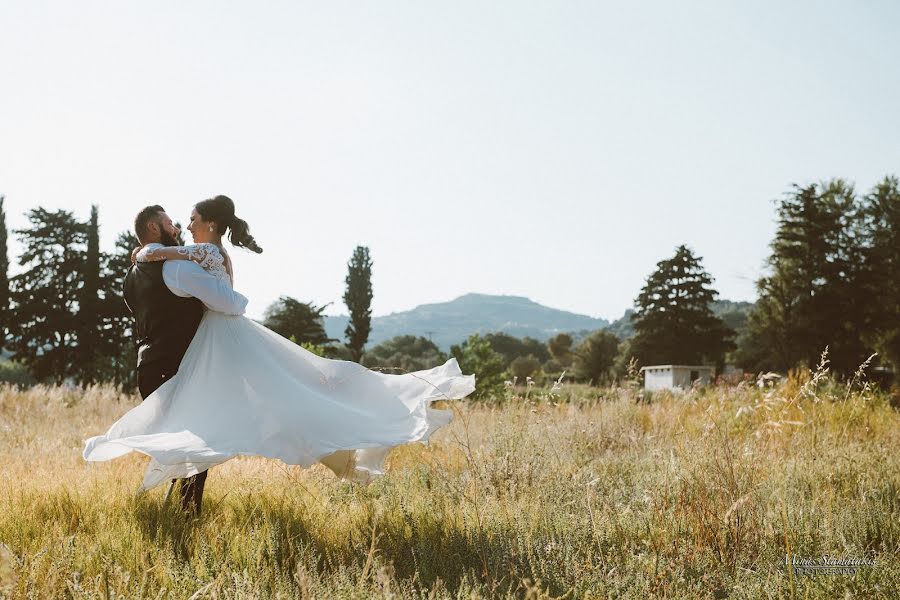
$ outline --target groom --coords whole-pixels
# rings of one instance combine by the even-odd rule
[[[239,315],[244,313],[248,299],[192,261],[177,260],[133,264],[127,272],[124,285],[124,301],[135,318],[134,331],[138,347],[137,370],[137,383],[142,400],[148,396],[176,373],[180,363],[197,330],[204,312],[204,307],[228,314]],[[155,243],[176,247],[179,230],[161,206],[156,205],[143,208],[135,219],[135,232],[142,246]],[[207,470],[188,478],[180,480],[181,507],[199,517]]]

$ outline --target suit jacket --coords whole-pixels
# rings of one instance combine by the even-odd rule
[[[202,318],[204,309],[203,303],[198,298],[177,296],[167,286],[163,277],[164,261],[159,262],[139,263],[132,266],[126,275],[124,285],[124,295],[127,306],[135,318],[135,333],[138,349],[137,368],[159,361],[179,363],[195,334]]]

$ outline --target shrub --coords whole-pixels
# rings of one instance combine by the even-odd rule
[[[484,399],[501,395],[504,388],[504,370],[502,357],[492,349],[490,343],[478,334],[472,334],[467,340],[460,345],[452,345],[451,354],[456,358],[463,373],[468,374],[475,374],[476,382],[476,390],[471,397],[477,399]]]
[[[29,387],[35,384],[36,381],[28,369],[24,365],[11,361],[2,361],[0,364],[0,384],[5,383],[15,385],[22,387]]]
[[[520,382],[525,382],[527,377],[532,376],[541,369],[541,362],[533,355],[516,357],[511,363],[509,369],[510,373]]]

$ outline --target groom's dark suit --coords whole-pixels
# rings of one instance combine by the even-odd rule
[[[137,369],[138,373],[138,386],[144,399],[176,372],[183,356],[196,332],[203,314],[203,304],[198,298],[177,296],[170,291],[163,280],[163,262],[137,263],[128,272],[125,279],[124,297],[127,305],[134,315],[136,340],[138,347]]]
[[[164,262],[137,263],[129,269],[125,279],[124,298],[135,319],[134,329],[138,348],[137,371],[138,388],[142,399],[148,396],[176,373],[179,365],[198,327],[203,314],[203,303],[196,298],[175,296],[167,287],[163,279]],[[181,508],[192,509],[199,515],[207,470],[180,482]]]
[[[182,359],[198,328],[204,312],[204,306],[229,314],[243,314],[248,300],[191,261],[161,261],[134,264],[126,274],[124,286],[124,299],[135,320],[134,330],[138,347],[137,382],[142,399],[147,397],[177,372]],[[181,481],[180,491],[183,508],[192,510],[199,515],[207,471]]]

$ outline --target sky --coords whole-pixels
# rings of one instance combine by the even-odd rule
[[[92,203],[99,205],[102,249],[111,250],[117,233],[129,229],[139,208],[157,203],[185,224],[193,203],[220,193],[230,196],[263,249],[262,256],[234,250],[235,286],[251,299],[247,314],[258,317],[281,294],[328,307],[326,314],[346,313],[342,299],[347,262],[357,244],[369,246],[373,265],[373,314],[379,316],[471,292],[525,296],[551,307],[614,320],[630,307],[653,267],[684,242],[701,257],[723,299],[752,300],[775,229],[775,201],[796,185],[843,176],[864,193],[887,174],[900,174],[900,4],[893,2],[724,2],[376,1],[161,2],[4,0],[0,5],[0,184],[10,229],[22,227],[29,208],[66,209],[87,220]],[[11,260],[19,255],[11,235]]]

